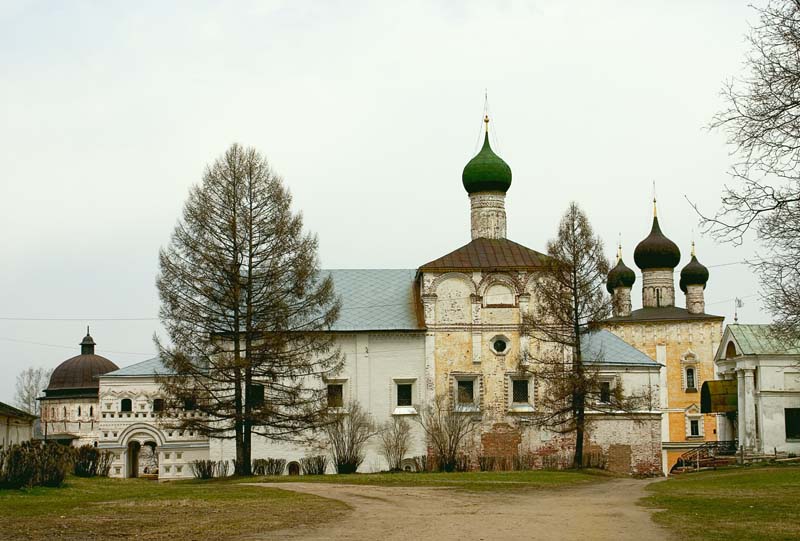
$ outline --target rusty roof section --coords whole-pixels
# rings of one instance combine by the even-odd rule
[[[507,239],[498,239],[478,238],[450,253],[423,265],[418,269],[422,271],[439,271],[488,270],[525,270],[544,266],[549,258],[545,255]]]

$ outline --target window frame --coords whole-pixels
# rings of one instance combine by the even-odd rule
[[[687,412],[685,415],[685,434],[687,439],[698,439],[705,438],[704,429],[704,414],[697,412]],[[697,421],[698,434],[692,434],[692,421]]]
[[[128,398],[124,398],[120,400],[119,404],[120,410],[118,410],[122,413],[131,413],[133,410],[133,403],[132,399]],[[126,409],[125,407],[127,401],[128,408]]]
[[[525,413],[534,411],[534,381],[531,375],[516,373],[508,374],[507,388],[508,390],[508,412],[521,412]],[[527,402],[516,402],[514,399],[514,386],[516,382],[527,382]]]
[[[683,381],[684,387],[684,392],[697,392],[698,386],[698,373],[696,365],[689,365],[684,367]],[[692,384],[690,387],[689,382],[690,384],[689,378],[690,370],[691,372]]]
[[[414,399],[416,395],[417,387],[416,378],[392,378],[391,401],[392,415],[414,415],[418,413],[414,403]],[[407,405],[403,405],[399,404],[399,388],[401,385],[406,386],[410,386],[410,403]]]
[[[348,391],[348,379],[325,379],[325,393],[326,391],[325,400],[326,407],[329,411],[346,412],[347,397]],[[329,391],[331,386],[341,386],[341,405],[335,406],[330,405],[330,396]]]
[[[454,410],[460,412],[480,412],[480,406],[481,385],[479,375],[475,374],[458,374],[453,376],[452,398],[453,397]],[[459,382],[472,382],[472,402],[461,402],[459,399]]]

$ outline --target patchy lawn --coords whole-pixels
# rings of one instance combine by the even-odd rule
[[[800,538],[800,467],[768,467],[736,468],[713,471],[684,474],[650,485],[647,489],[653,494],[642,501],[645,505],[662,510],[655,513],[654,520],[666,526],[674,532],[677,538],[688,538],[700,540],[795,540]]]
[[[216,540],[250,536],[283,528],[321,523],[334,519],[349,508],[338,501],[287,491],[223,482],[184,481],[164,483],[134,479],[125,480],[102,478],[86,479],[70,477],[63,488],[36,488],[28,490],[0,490],[0,539],[141,539],[146,540],[169,539]]]
[[[575,486],[607,480],[612,476],[606,472],[598,470],[571,470],[561,471],[535,470],[533,471],[439,473],[391,473],[303,476],[271,476],[239,480],[245,482],[254,480],[258,482],[308,482],[386,486],[429,487],[449,487],[472,491],[498,491],[528,489],[555,488],[566,486]]]

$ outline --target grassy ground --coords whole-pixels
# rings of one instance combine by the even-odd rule
[[[795,540],[800,538],[800,467],[751,467],[685,474],[650,485],[647,489],[653,494],[644,500],[645,505],[663,510],[656,513],[654,519],[672,530],[677,538],[732,541],[739,540]]]
[[[257,477],[257,482],[307,482],[391,486],[428,487],[452,487],[472,491],[498,491],[528,489],[553,488],[578,485],[606,480],[610,477],[606,472],[595,470],[585,470],[581,471],[526,471],[492,472],[438,473],[391,473],[340,475]],[[241,481],[253,481],[250,479]]]
[[[36,488],[28,490],[0,490],[0,539],[141,539],[145,540],[170,539],[216,540],[243,537],[288,527],[326,522],[345,512],[348,506],[337,501],[285,491],[258,487],[251,487],[229,482],[207,482],[191,481],[164,483],[142,480],[120,480],[103,478],[85,479],[71,477],[63,488]]]

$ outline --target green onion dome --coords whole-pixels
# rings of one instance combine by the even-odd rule
[[[621,257],[618,260],[617,265],[609,272],[606,286],[607,290],[611,294],[613,294],[615,288],[621,286],[630,288],[634,284],[636,279],[634,271],[625,265]]]
[[[692,250],[692,257],[690,261],[681,271],[679,285],[681,290],[686,293],[688,285],[702,285],[704,289],[709,278],[709,272],[707,268],[698,261],[694,253],[694,247]]]
[[[647,238],[640,242],[635,249],[634,254],[634,260],[637,266],[643,270],[648,269],[667,268],[674,269],[680,261],[680,251],[677,245],[663,234],[660,229],[657,216],[654,216],[651,231]]]
[[[470,160],[463,170],[462,177],[463,186],[469,194],[481,192],[507,192],[511,184],[512,178],[512,172],[507,163],[493,152],[491,148],[487,129],[483,146],[478,154]]]

